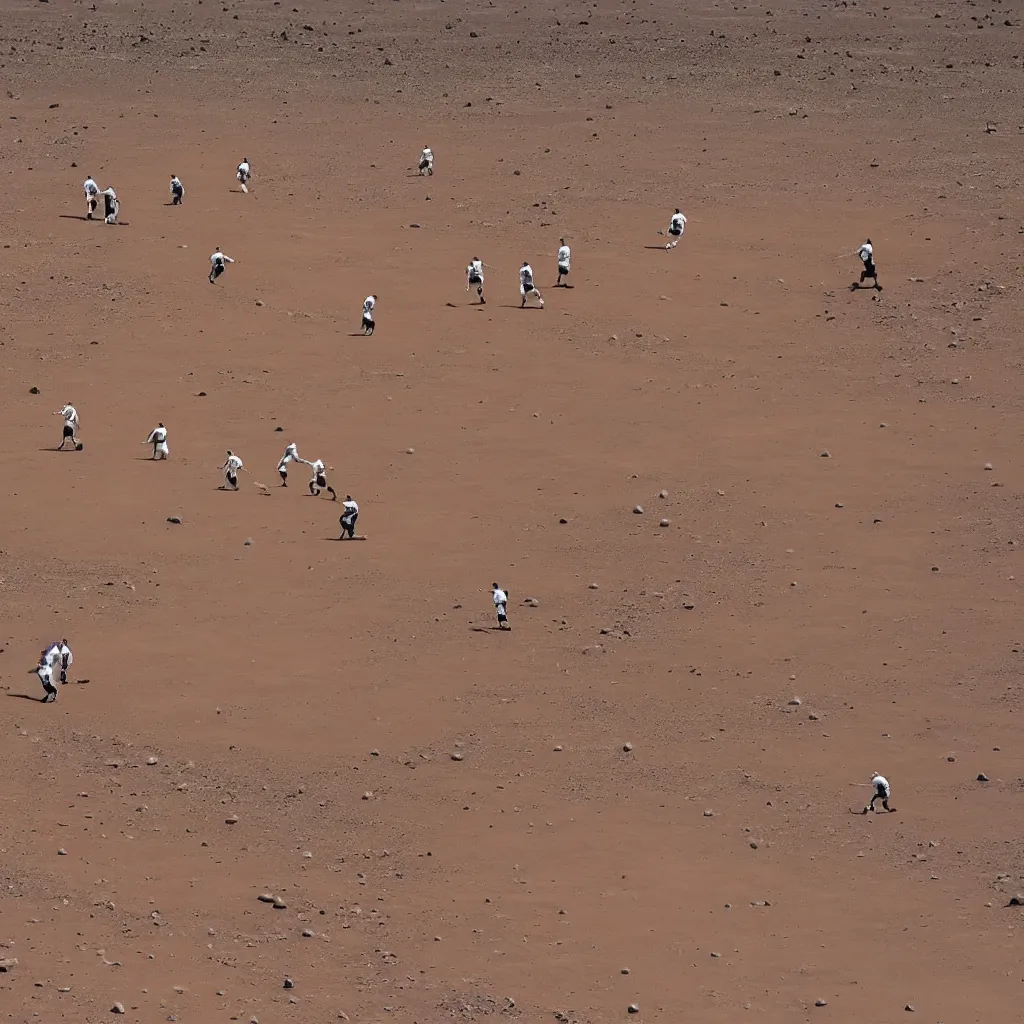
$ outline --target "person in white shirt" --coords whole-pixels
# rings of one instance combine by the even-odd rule
[[[172,205],[179,205],[183,204],[184,188],[180,180],[176,175],[172,174],[170,179],[169,188],[172,198]]]
[[[65,685],[68,681],[67,672],[73,661],[73,654],[65,637],[61,641],[53,643],[43,652],[43,656],[53,669],[59,665],[60,682]]]
[[[105,223],[110,224],[116,224],[119,211],[119,201],[115,191],[111,186],[98,193],[104,197],[104,207]]]
[[[534,283],[532,268],[528,262],[524,262],[519,271],[520,280],[521,308],[525,307],[527,298],[531,295],[536,296],[540,308],[544,308],[544,301]]]
[[[246,156],[239,164],[236,170],[236,177],[240,185],[242,192],[247,194],[248,191],[247,184],[252,175],[250,164]]]
[[[211,284],[215,283],[216,279],[224,272],[228,263],[233,263],[236,261],[226,255],[218,248],[210,257],[211,268],[209,276],[209,280]]]
[[[242,460],[230,450],[227,450],[227,457],[222,469],[224,476],[225,484],[221,486],[221,489],[227,489],[235,491],[239,490],[237,477],[237,473],[245,469]]]
[[[311,495],[318,496],[322,490],[328,491],[332,496],[332,500],[337,500],[337,495],[333,488],[327,482],[326,475],[326,468],[324,462],[318,459],[307,463],[310,467],[312,471],[312,477],[309,483],[309,490]]]
[[[475,286],[481,304],[486,304],[486,300],[483,293],[484,279],[484,270],[485,264],[477,257],[473,257],[466,269],[467,279],[467,292],[471,287]]]
[[[374,332],[375,326],[374,315],[374,311],[377,299],[376,295],[370,295],[364,301],[362,311],[362,325],[364,336],[371,336]]]
[[[354,532],[355,526],[359,513],[359,505],[353,500],[351,495],[347,495],[343,505],[344,511],[339,520],[341,527],[341,540],[347,539],[354,539]]]
[[[557,261],[558,277],[556,283],[556,287],[562,286],[562,277],[568,278],[570,271],[570,263],[571,253],[570,248],[566,243],[564,238],[560,238],[560,247],[557,253]],[[566,282],[565,287],[573,287]]]
[[[46,703],[56,701],[58,691],[53,682],[53,663],[47,651],[43,650],[36,668],[29,670],[29,674],[35,674],[42,685],[45,692],[42,702]]]
[[[418,166],[419,175],[427,174],[428,176],[433,174],[433,165],[434,157],[432,151],[429,147],[424,147],[420,155]]]
[[[86,219],[91,220],[97,208],[99,191],[98,185],[90,174],[83,183],[83,189],[87,205],[87,212]]]
[[[75,450],[81,451],[84,447],[77,437],[77,429],[79,425],[79,416],[74,406],[67,402],[64,407],[54,414],[63,417],[63,428],[61,444],[57,450],[62,451],[66,442],[70,440]]]
[[[874,792],[869,803],[864,809],[862,813],[866,814],[874,811],[874,807],[876,800],[881,800],[883,807],[887,812],[893,810],[889,805],[889,799],[891,791],[889,782],[886,778],[877,773],[873,773],[871,782]]]
[[[507,617],[507,612],[508,592],[503,590],[496,582],[492,584],[492,598],[497,614],[498,628],[503,629],[510,628]]]
[[[153,452],[152,457],[153,460],[163,460],[169,458],[168,436],[168,432],[163,423],[161,422],[158,427],[153,429],[143,444],[152,445]]]
[[[671,218],[668,233],[670,237],[670,241],[665,246],[666,250],[674,248],[682,237],[687,219],[681,212],[677,207]]]
[[[306,462],[298,456],[297,444],[291,442],[286,448],[284,453],[278,465],[277,471],[281,479],[281,485],[287,488],[287,481],[288,471],[287,467],[290,462]]]
[[[861,273],[858,286],[863,284],[866,279],[873,279],[874,283],[874,288],[879,291],[881,290],[878,280],[877,269],[874,262],[873,251],[873,246],[869,237],[860,247],[858,251],[858,255],[861,260],[863,265],[863,269]]]

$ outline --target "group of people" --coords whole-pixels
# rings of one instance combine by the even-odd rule
[[[58,690],[53,681],[54,670],[59,671],[59,679],[61,684],[67,684],[68,680],[67,672],[73,661],[73,655],[66,638],[52,643],[42,650],[38,664],[30,673],[36,675],[43,687],[44,693],[42,700],[45,704],[57,700]]]
[[[120,206],[115,190],[111,186],[101,190],[92,176],[88,175],[83,185],[87,209],[86,220],[94,219],[101,197],[104,204],[104,221],[108,224],[116,224]]]

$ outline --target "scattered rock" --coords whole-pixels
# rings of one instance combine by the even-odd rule
[[[630,973],[630,969],[628,968],[622,968],[619,972],[623,975],[629,975]]]
[[[150,756],[147,760],[147,765],[152,766],[159,764],[158,758],[154,756]]]
[[[534,598],[527,598],[524,603],[530,607],[535,608],[539,607],[539,601]]]
[[[115,1002],[111,1008],[110,1012],[114,1014],[123,1014],[126,1012],[123,1004],[119,1002]]]
[[[591,583],[589,584],[588,585],[588,589],[595,590],[599,589],[599,585],[596,583]]]
[[[827,1005],[827,1001],[819,998],[819,999],[815,1000],[815,1007],[823,1007]]]
[[[720,958],[721,954],[717,952],[711,952],[710,954],[711,958]]]
[[[450,755],[450,759],[453,761],[460,761],[464,760],[464,754],[460,751],[453,751]]]
[[[916,1008],[911,1004],[907,1003],[903,1009],[907,1012],[916,1012]]]
[[[265,303],[261,300],[255,300],[255,305],[259,307],[263,307]]]
[[[758,849],[759,844],[755,841],[750,841],[749,845],[751,849],[755,849],[754,850]]]
[[[171,524],[179,525],[182,523],[182,519],[177,516],[171,516],[167,517],[166,521]]]
[[[788,703],[791,706],[800,706],[802,702],[800,698],[795,696],[789,700]]]
[[[629,1014],[638,1014],[640,1011],[639,1005],[635,1003],[628,1005],[627,1010]]]
[[[368,801],[372,800],[374,795],[372,791],[365,791],[362,795],[361,799],[364,801]]]
[[[272,902],[273,907],[276,909],[286,909],[287,905],[286,901],[280,896],[274,896]]]
[[[821,459],[822,458],[831,458],[831,453],[827,450],[823,450],[820,454]]]
[[[253,540],[251,537],[247,537],[244,542],[244,546],[252,546],[253,544]]]
[[[621,749],[625,752],[630,752],[634,749],[632,742],[626,742]]]
[[[1012,906],[1017,906],[1019,907],[1024,906],[1024,894],[1018,893],[1011,897],[1006,905],[1007,907]]]
[[[66,849],[62,847],[58,849],[57,854],[60,856],[67,856],[67,852]]]
[[[418,229],[422,226],[418,223],[413,222],[413,223],[408,224],[410,228]]]
[[[34,386],[29,389],[29,394],[36,395],[40,394],[39,387]]]
[[[641,515],[645,512],[641,505],[636,505],[632,510],[634,514]]]
[[[664,489],[658,492],[658,497],[662,499],[667,499],[669,492]]]
[[[260,902],[267,903],[275,903],[275,895],[268,893],[263,893],[257,897]]]
[[[714,816],[713,810],[709,809],[705,809],[703,812],[703,816],[709,818]]]
[[[286,976],[284,979],[283,986],[286,989],[290,989],[294,988],[294,982],[291,978]]]
[[[559,744],[553,747],[554,752],[560,752],[563,750],[563,746]]]
[[[233,825],[238,823],[239,819],[237,815],[233,814],[224,819],[227,825]]]
[[[985,463],[983,467],[984,471],[992,471],[994,467],[992,463]]]
[[[0,973],[4,973],[8,972],[18,965],[19,962],[17,958],[8,958],[0,960]]]
[[[406,449],[406,454],[410,455],[415,454],[415,448],[410,447]]]
[[[662,518],[659,523],[660,528],[667,528],[670,524],[670,520],[666,518]]]
[[[310,938],[314,936],[314,932],[310,929],[307,928],[302,930],[302,937],[306,938]]]
[[[984,773],[979,773],[977,776],[977,781],[982,782],[989,782],[990,780],[988,776]]]
[[[283,427],[281,426],[276,426],[275,428],[275,432],[283,432]]]

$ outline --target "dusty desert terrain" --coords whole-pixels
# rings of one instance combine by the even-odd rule
[[[113,1020],[196,1022],[691,1021],[1004,1022],[1020,1014],[1022,892],[1021,513],[1022,18],[1019,3],[615,1],[479,5],[459,0],[10,2],[2,20],[4,233],[0,293],[1,614],[0,961],[2,1019],[83,1024]],[[276,484],[276,460],[290,440],[360,502],[366,543],[338,544],[337,504]],[[49,706],[29,672],[42,645],[63,635],[76,652],[72,681]],[[119,191],[123,226],[81,220],[85,174]],[[873,238],[884,291],[850,290],[866,235]],[[83,452],[54,453],[65,400],[81,412]],[[531,259],[547,308],[520,312],[515,268]],[[873,770],[892,781],[894,814],[860,815]],[[489,264],[486,307],[471,305],[462,270],[477,253]],[[237,495],[216,489],[226,448],[250,469]],[[171,461],[152,464],[141,441],[161,419],[170,430]],[[509,587],[512,633],[493,631],[490,583]],[[551,289],[561,235],[573,246],[573,290]],[[662,232],[675,205],[690,218],[682,245],[666,254]],[[357,337],[361,300],[379,295],[376,336]],[[239,261],[211,288],[207,259],[217,246]],[[432,179],[409,170],[424,143],[438,156]],[[232,178],[243,155],[256,173],[247,197]],[[167,206],[170,173],[185,181],[185,205]]]

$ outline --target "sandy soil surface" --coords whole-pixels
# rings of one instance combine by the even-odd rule
[[[1019,1014],[1022,863],[1021,571],[1021,21],[1019,4],[612,2],[542,5],[447,2],[27,2],[5,4],[0,47],[6,94],[0,168],[6,203],[0,286],[1,682],[0,945],[0,1006],[7,1021],[137,1021],[615,1021],[758,1021],[1007,1022]],[[290,440],[360,504],[364,543],[338,544],[338,504],[304,494],[305,466],[279,489],[274,466]],[[48,706],[30,672],[42,644],[64,635],[76,653],[72,680]],[[119,191],[122,227],[82,220],[85,173]],[[850,290],[863,237],[873,238],[884,291]],[[873,770],[892,781],[894,814],[859,815]],[[84,451],[55,453],[64,401],[79,408]],[[516,268],[532,260],[546,309],[520,311]],[[489,264],[486,307],[471,304],[462,270],[474,254]],[[169,426],[171,460],[152,464],[142,441],[159,420]],[[552,289],[559,236],[573,246],[573,289]],[[246,461],[239,494],[217,490],[226,448]],[[510,589],[511,633],[493,630],[492,580]],[[661,233],[677,204],[690,218],[682,245],[666,254]],[[238,262],[211,288],[207,260],[217,246]],[[378,294],[376,336],[358,335],[360,304]],[[432,179],[411,172],[424,143],[437,155]],[[243,155],[256,173],[248,196],[232,178]],[[167,206],[170,173],[185,181],[185,205]]]

